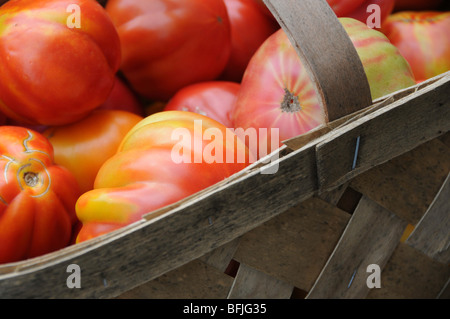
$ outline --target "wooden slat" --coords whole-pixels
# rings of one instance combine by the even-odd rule
[[[419,222],[405,243],[421,251],[427,255],[445,264],[450,264],[450,252],[449,248],[450,244],[450,173],[446,179],[437,195],[427,211]]]
[[[201,257],[200,258],[203,262],[216,268],[223,272],[226,270],[236,251],[239,244],[240,238],[237,238],[222,246],[217,248]]]
[[[385,209],[366,197],[363,197],[355,211],[334,251],[311,290],[309,292],[307,298],[311,299],[322,298],[365,298],[369,291],[366,281],[368,276],[367,267],[372,264],[376,264],[382,269],[397,245],[407,224]]]
[[[292,284],[287,283],[263,273],[244,264],[241,263],[227,299],[288,299],[292,294],[294,287]]]
[[[433,299],[439,296],[443,291],[450,276],[450,269],[447,265],[436,261],[427,256],[416,249],[404,243],[400,243],[393,253],[390,259],[382,271],[381,276],[381,289],[372,289],[367,296],[368,299]]]
[[[237,261],[279,279],[292,284],[298,288],[308,291],[312,286],[333,250],[350,218],[349,214],[338,209],[334,206],[317,198],[311,198],[249,232],[242,236],[240,243],[234,257]]]
[[[407,152],[424,143],[445,133],[450,130],[450,70],[439,80],[410,95],[353,122],[349,125],[336,130],[324,141],[317,146],[318,173],[320,188],[324,190],[338,186],[373,167],[386,162],[391,159]],[[360,142],[358,152],[356,152],[358,138]],[[356,153],[356,167],[353,166]]]
[[[450,149],[443,144],[439,139],[435,139],[423,144],[411,151],[393,159],[388,162],[373,168],[366,172],[354,178],[350,183],[351,187],[369,197],[411,224],[416,225],[427,210],[448,174],[450,170]]]
[[[228,276],[214,268],[198,260],[194,260],[153,280],[122,294],[117,298],[122,299],[201,299],[226,299],[233,282],[233,278]]]
[[[327,114],[328,121],[332,121],[366,107],[372,104],[370,87],[361,62],[355,48],[343,27],[326,1],[322,0],[304,0],[300,1],[290,0],[263,0],[283,28],[315,83],[320,97],[320,101]],[[332,52],[332,59],[327,53]]]

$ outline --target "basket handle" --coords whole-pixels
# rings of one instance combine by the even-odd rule
[[[328,4],[325,0],[263,0],[286,33],[297,52],[315,85],[321,103],[326,115],[327,122],[333,121],[344,116],[355,112],[372,104],[370,88],[362,63],[353,44],[345,30]]]

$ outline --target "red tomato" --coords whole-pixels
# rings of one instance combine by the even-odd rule
[[[389,15],[393,11],[395,0],[326,0],[330,5],[338,17],[348,17],[356,19],[364,23],[373,22],[371,18],[375,11],[368,10],[370,5],[375,5],[379,6],[380,10],[380,17],[379,21],[382,25],[382,23]]]
[[[450,70],[450,12],[426,11],[412,12],[400,12],[392,14],[383,25],[382,31],[397,48],[410,64],[417,81],[420,82]]]
[[[419,10],[421,11],[424,10],[434,10],[438,8],[443,2],[442,0],[396,0],[394,10],[397,11]]]
[[[218,182],[246,167],[251,159],[245,146],[234,134],[223,125],[212,119],[196,113],[179,111],[168,111],[154,114],[147,117],[130,130],[123,140],[116,155],[108,159],[100,169],[95,181],[95,188],[80,197],[76,205],[77,214],[83,225],[76,240],[80,242],[93,238],[140,220],[144,214],[153,212],[157,209],[176,202]],[[239,161],[238,154],[245,154],[244,161]],[[151,217],[157,217],[157,212]],[[208,138],[213,137],[213,142]]]
[[[128,111],[116,110],[96,110],[85,118],[77,122],[62,126],[48,128],[43,133],[53,145],[55,162],[71,171],[77,180],[80,188],[83,193],[93,188],[95,178],[100,167],[108,158],[114,155],[121,141],[128,131],[142,119],[142,117]]]
[[[260,10],[253,0],[224,0],[229,16],[231,27],[231,43],[232,47],[230,57],[221,78],[225,80],[240,82],[246,67],[251,57],[261,44],[280,27],[280,26]]]
[[[0,7],[0,101],[0,109],[8,117],[27,124],[62,125],[81,119],[106,100],[113,86],[116,72],[120,64],[120,45],[117,33],[104,8],[94,1],[88,0],[15,0],[6,3]],[[72,13],[67,10],[71,8],[75,8]]]
[[[364,2],[366,2],[366,0],[327,0],[328,3],[338,17],[345,16],[356,10],[357,8],[361,7]]]
[[[275,22],[276,22],[276,20],[272,13],[265,4],[263,0],[252,0],[257,6],[262,13],[263,13],[268,17]]]
[[[75,213],[75,202],[81,194],[76,181],[72,174],[66,169],[54,164],[52,146],[46,138],[39,133],[22,127],[0,126],[0,263],[4,263],[18,261],[48,253],[64,247],[70,244],[78,223]]]
[[[107,100],[97,108],[99,109],[120,110],[131,112],[140,116],[144,116],[144,109],[140,102],[134,94],[124,82],[117,76],[112,90]]]
[[[230,25],[226,7],[223,0],[109,0],[105,7],[117,28],[121,41],[123,56],[121,69],[132,87],[137,93],[148,99],[166,101],[177,91],[185,86],[196,82],[212,80],[219,76],[227,62],[231,51]]]
[[[221,123],[229,128],[233,128],[233,123],[231,119],[232,114],[240,87],[240,84],[235,82],[221,81],[210,81],[208,82],[202,82],[193,84],[185,87],[176,93],[166,105],[163,111],[174,111],[174,110],[195,112],[209,117]]]

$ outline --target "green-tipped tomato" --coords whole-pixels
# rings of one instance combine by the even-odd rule
[[[306,70],[284,31],[281,29],[266,40],[252,58],[245,72],[237,100],[233,119],[235,128],[254,128],[261,132],[271,132],[270,128],[278,128],[280,146],[282,141],[307,132],[316,127],[325,123],[325,113],[319,104],[317,95],[312,82]],[[351,18],[339,18],[355,46],[364,67],[370,86],[373,100],[389,93],[415,84],[415,80],[408,63],[382,33],[368,27],[363,23]],[[272,137],[261,134],[259,138],[271,141]]]

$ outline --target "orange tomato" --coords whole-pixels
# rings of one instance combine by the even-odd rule
[[[141,219],[143,215],[175,202],[216,183],[243,169],[253,160],[243,142],[231,131],[222,124],[208,117],[193,112],[179,111],[164,111],[149,116],[132,128],[124,138],[116,154],[104,163],[97,175],[93,190],[85,193],[78,199],[76,206],[77,215],[83,225],[77,237],[77,243],[118,229]],[[215,133],[211,142],[211,133]]]
[[[89,116],[78,122],[63,126],[52,127],[45,130],[42,134],[47,137],[53,146],[54,150],[55,162],[65,167],[71,171],[77,180],[83,193],[93,188],[95,178],[99,169],[104,162],[115,153],[122,139],[132,127],[142,119],[142,117],[131,112],[119,110],[96,110]]]

